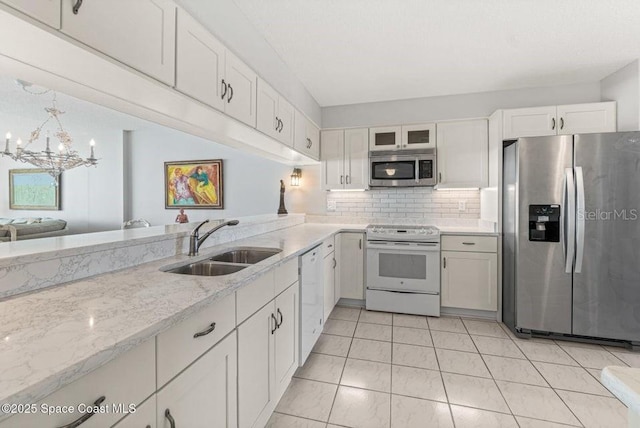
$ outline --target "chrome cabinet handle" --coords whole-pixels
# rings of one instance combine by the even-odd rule
[[[74,428],[78,427],[82,424],[88,420],[96,413],[90,410],[82,416],[77,419],[69,424],[59,427],[60,428]],[[105,396],[100,396],[93,404],[93,406],[99,406],[104,402],[106,398]]]
[[[333,246],[333,244],[329,244],[328,247],[328,248],[332,248]]]
[[[215,330],[216,324],[215,322],[212,322],[208,328],[200,332],[195,333],[193,337],[196,338],[208,335],[209,334]]]
[[[359,249],[362,249],[362,239],[359,239]]]
[[[552,118],[552,128],[550,129],[555,130],[556,124],[556,119],[554,118]]]
[[[440,171],[438,174],[439,180],[438,180],[440,184],[442,181],[442,175]]]
[[[221,82],[222,86],[222,92],[221,99],[225,100],[223,99],[226,97],[227,93],[228,90],[227,85],[224,79],[223,78]]]
[[[83,3],[83,0],[77,0],[74,5],[72,9],[73,14],[76,15],[78,14],[81,7]]]
[[[475,243],[471,242],[462,242],[463,245],[475,245]]]
[[[274,322],[274,325],[271,330],[271,334],[273,335],[275,331],[276,331],[278,327],[278,323],[276,318],[274,314],[271,314],[271,318]]]
[[[280,131],[281,133],[284,127],[284,124],[282,120],[280,120]]]
[[[446,257],[444,257],[443,260],[443,268],[447,269],[446,268]]]
[[[169,409],[167,408],[165,411],[165,418],[169,421],[170,425],[170,428],[176,428],[176,425],[175,420],[172,416]]]
[[[350,175],[346,175],[345,180],[346,184],[350,184]]]
[[[562,130],[564,127],[564,120],[561,116],[560,121],[560,129]]]
[[[341,174],[340,179],[340,183],[342,186],[343,182],[343,177]]]
[[[333,262],[333,268],[334,270],[337,266],[337,261],[334,257]]]
[[[234,92],[231,84],[228,84],[229,94],[228,100],[227,98],[228,103],[230,103],[233,97]]]
[[[276,122],[275,127],[275,131],[278,131],[279,129],[279,125],[280,125],[279,123],[280,119],[276,116],[275,118]]]
[[[277,310],[278,316],[279,314],[280,320],[278,324],[277,325],[277,329],[278,327],[279,329],[283,322],[283,315],[279,308]]]

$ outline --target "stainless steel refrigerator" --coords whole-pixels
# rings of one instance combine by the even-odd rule
[[[640,132],[522,138],[504,145],[503,160],[503,320],[511,329],[523,333],[552,333],[593,338],[613,339],[632,342],[637,347],[640,342]]]

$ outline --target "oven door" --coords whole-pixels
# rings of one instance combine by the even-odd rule
[[[373,290],[398,291],[431,294],[440,294],[440,243],[391,242],[381,241],[367,241],[367,288]]]

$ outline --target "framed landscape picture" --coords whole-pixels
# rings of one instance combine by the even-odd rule
[[[216,160],[184,161],[164,162],[165,193],[165,208],[192,208],[223,209],[223,162],[220,158]]]
[[[60,196],[61,182],[59,177],[58,183],[45,169],[15,169],[9,171],[10,209],[17,210],[60,210]]]

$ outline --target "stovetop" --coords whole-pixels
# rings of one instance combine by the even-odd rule
[[[409,241],[438,242],[440,239],[440,233],[439,229],[433,226],[414,225],[410,226],[394,225],[369,225],[366,230],[368,240],[377,240],[398,241],[398,242]]]

